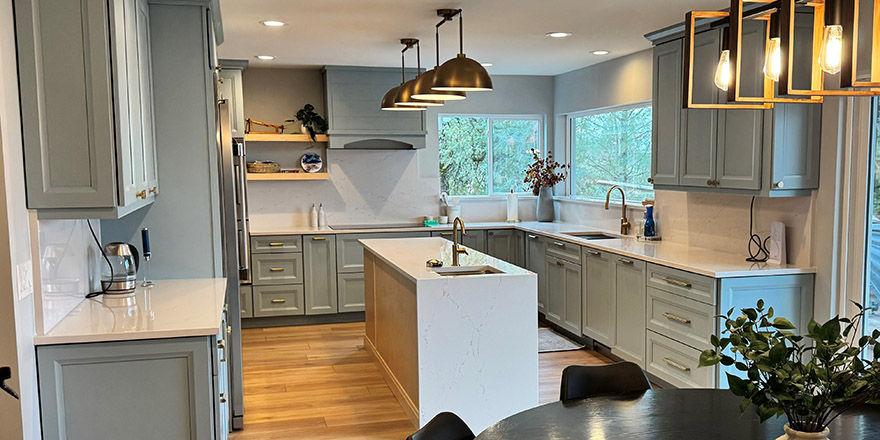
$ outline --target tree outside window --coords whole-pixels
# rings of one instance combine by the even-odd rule
[[[652,138],[652,108],[648,104],[640,106],[596,112],[571,118],[572,179],[571,192],[573,196],[589,198],[603,199],[611,186],[618,185],[624,188],[630,200],[654,199],[653,187],[647,182],[651,172]]]
[[[542,118],[533,116],[496,116],[442,115],[439,119],[439,146],[441,190],[456,196],[474,196],[507,193],[512,189],[518,193],[526,193],[526,186],[524,182],[525,170],[532,159],[530,151],[534,149],[542,150]]]

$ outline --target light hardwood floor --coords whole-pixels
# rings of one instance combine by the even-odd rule
[[[245,407],[244,430],[230,435],[232,440],[314,439],[404,439],[415,430],[383,379],[376,365],[363,348],[364,323],[285,327],[243,330],[244,401]],[[557,401],[562,368],[571,364],[596,365],[610,363],[608,359],[590,350],[539,354],[540,403]]]

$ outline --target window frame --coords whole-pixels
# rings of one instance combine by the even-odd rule
[[[445,117],[457,117],[486,118],[488,125],[487,135],[488,137],[487,145],[488,149],[487,160],[487,194],[473,195],[459,195],[449,194],[450,197],[456,197],[470,199],[495,199],[505,195],[509,192],[507,191],[498,192],[494,191],[494,155],[493,132],[493,120],[535,120],[540,123],[539,134],[540,138],[537,143],[540,151],[540,157],[544,158],[547,150],[546,139],[546,133],[547,127],[545,114],[508,114],[486,113],[438,113],[437,120],[438,158],[439,158],[440,143],[439,141],[442,128],[441,119]],[[515,193],[520,197],[535,196],[529,191]]]
[[[584,202],[604,202],[604,200],[586,196],[574,195],[574,177],[573,179],[575,165],[573,162],[574,157],[573,132],[573,126],[575,119],[583,117],[633,109],[651,107],[653,113],[653,104],[652,100],[645,100],[632,103],[602,107],[593,109],[574,112],[566,114],[565,125],[565,146],[566,164],[570,166],[569,172],[567,176],[564,189],[568,198],[575,201]],[[641,201],[627,200],[626,206],[642,208]],[[612,200],[612,204],[620,204]]]

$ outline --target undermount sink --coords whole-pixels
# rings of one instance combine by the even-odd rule
[[[483,265],[479,266],[456,266],[442,267],[431,269],[439,275],[444,276],[461,276],[478,275],[497,274],[501,274],[505,272],[491,266]]]
[[[562,234],[589,240],[617,239],[621,237],[611,235],[601,232],[592,232],[566,232]]]

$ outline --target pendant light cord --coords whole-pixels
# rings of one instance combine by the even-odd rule
[[[459,9],[457,14],[459,18],[459,22],[460,26],[459,28],[460,38],[460,54],[464,54],[463,47],[463,18],[462,9]]]
[[[748,251],[750,256],[746,261],[753,262],[765,262],[769,259],[768,242],[770,240],[770,236],[769,236],[762,240],[760,236],[753,231],[754,225],[754,208],[756,197],[753,195],[750,206],[749,233],[750,235],[748,247]]]

